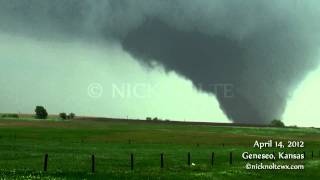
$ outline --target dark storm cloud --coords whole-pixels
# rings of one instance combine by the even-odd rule
[[[40,34],[48,37],[54,34],[71,35],[75,37],[101,37],[105,39],[114,39],[121,43],[124,49],[146,64],[156,61],[161,64],[169,71],[174,71],[191,80],[201,90],[212,93],[216,93],[210,85],[223,83],[234,84],[234,98],[226,98],[218,94],[217,95],[221,108],[230,119],[236,122],[252,122],[265,123],[274,118],[280,118],[285,108],[287,100],[291,92],[305,76],[310,71],[318,65],[319,29],[318,20],[320,16],[319,5],[317,1],[272,0],[266,1],[248,0],[244,1],[228,0],[113,0],[106,1],[90,0],[83,1],[72,0],[0,0],[0,30],[27,34],[36,37]]]
[[[285,33],[280,33],[281,29],[269,32],[266,30],[241,40],[236,40],[226,36],[222,35],[209,36],[198,32],[182,32],[157,20],[148,21],[139,28],[129,33],[123,42],[124,48],[130,52],[139,59],[143,60],[147,63],[151,60],[160,60],[168,70],[174,70],[190,79],[203,90],[209,92],[215,92],[213,88],[215,84],[234,84],[234,97],[225,97],[224,94],[217,94],[221,107],[229,118],[237,122],[264,122],[273,118],[280,117],[284,110],[288,94],[294,85],[315,65],[311,59],[314,51],[313,47],[295,37],[289,37]]]

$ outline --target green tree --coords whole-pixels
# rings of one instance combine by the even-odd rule
[[[60,118],[66,120],[67,118],[67,114],[65,113],[60,113],[59,116]]]
[[[273,122],[272,120],[270,125],[276,127],[285,127],[284,123],[280,120],[274,119]]]
[[[48,114],[46,110],[43,106],[36,106],[35,112],[36,114],[36,118],[39,119],[46,119],[48,116]]]

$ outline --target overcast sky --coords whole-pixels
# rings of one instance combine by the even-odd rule
[[[27,1],[13,0],[0,0],[0,112],[11,112],[32,113],[36,105],[44,105],[49,113],[74,112],[80,115],[114,117],[144,118],[148,116],[166,119],[208,121],[217,122],[268,123],[274,118],[283,119],[286,124],[295,124],[303,126],[320,126],[319,117],[316,107],[319,101],[319,71],[320,27],[319,23],[320,13],[320,1],[278,0],[263,1],[203,0],[199,1],[187,0],[121,0],[83,0],[31,0]]]
[[[101,45],[95,42],[91,44],[78,41],[70,42],[48,42],[5,33],[0,34],[0,62],[1,66],[0,77],[1,88],[0,101],[1,112],[10,112],[33,113],[36,104],[45,106],[50,113],[56,114],[60,112],[74,112],[79,115],[127,118],[136,118],[157,117],[165,119],[215,121],[228,122],[213,95],[199,92],[193,87],[191,82],[174,73],[166,73],[161,67],[150,69],[142,66],[118,46]],[[100,89],[95,89],[97,85]]]

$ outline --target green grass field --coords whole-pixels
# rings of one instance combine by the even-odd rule
[[[229,127],[202,125],[195,125],[179,123],[135,121],[121,121],[111,120],[107,121],[95,120],[78,120],[64,121],[0,119],[0,179],[318,179],[320,175],[320,151],[320,130],[313,128],[277,128]],[[271,139],[286,142],[290,140],[304,140],[305,148],[296,148],[281,150],[288,152],[300,152],[305,151],[307,158],[303,160],[276,161],[276,163],[297,164],[305,164],[305,170],[245,170],[246,161],[241,158],[241,153],[245,151],[254,152],[265,152],[280,151],[276,149],[267,149],[259,150],[251,147],[256,139],[263,141]],[[91,173],[91,154],[95,154],[96,173]],[[43,161],[45,153],[49,155],[47,172],[43,171]],[[191,161],[196,166],[187,166],[187,152],[191,152]],[[130,153],[134,153],[134,170],[130,169]],[[160,153],[164,153],[164,169],[160,168]],[[229,164],[229,152],[233,152],[233,164]],[[213,166],[211,164],[211,156],[212,152],[216,153]],[[261,161],[265,163],[272,163],[272,161]],[[314,158],[310,157],[314,150]],[[260,161],[247,161],[253,163]]]

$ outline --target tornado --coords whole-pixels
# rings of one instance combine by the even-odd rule
[[[215,95],[220,104],[220,107],[229,119],[237,123],[250,123],[265,124],[276,118],[281,118],[291,94],[308,73],[316,68],[319,63],[320,24],[318,22],[320,18],[320,2],[316,0],[301,1],[297,0],[270,0],[266,1],[246,0],[203,0],[197,1],[189,0],[84,0],[0,0],[0,31],[53,41],[72,41],[78,39],[84,39],[90,41],[98,39],[110,43],[118,43],[128,53],[144,66],[152,67],[156,64],[164,67],[167,72],[173,71],[185,78],[189,79],[198,90]],[[228,96],[215,90],[217,85],[230,85],[232,89],[232,96]]]

